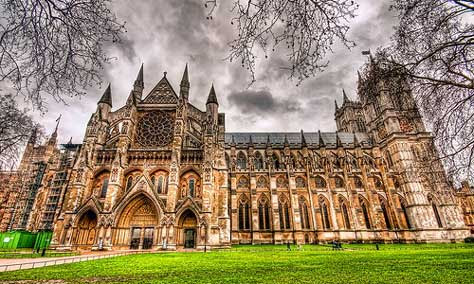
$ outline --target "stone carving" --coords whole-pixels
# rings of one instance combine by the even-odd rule
[[[139,121],[137,127],[136,141],[142,146],[147,148],[154,147],[162,147],[166,146],[172,142],[173,136],[174,123],[173,119],[170,114],[162,111],[155,111],[145,114]]]

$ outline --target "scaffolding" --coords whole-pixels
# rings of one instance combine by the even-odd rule
[[[33,178],[33,183],[29,185],[28,195],[25,206],[22,213],[21,218],[19,229],[25,229],[27,226],[36,197],[38,190],[41,186],[46,167],[46,163],[42,162],[35,163],[36,168],[33,174],[34,180]]]

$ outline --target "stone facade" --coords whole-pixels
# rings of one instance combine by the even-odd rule
[[[469,227],[471,234],[474,234],[474,186],[471,186],[467,181],[463,181],[461,186],[456,193],[458,204],[462,210],[465,224]]]
[[[386,88],[383,80],[374,82],[371,93],[360,87],[358,94],[361,101],[350,101],[344,92],[342,107],[336,107],[337,132],[231,133],[225,131],[225,114],[219,112],[218,100],[213,85],[209,93],[205,112],[188,102],[190,85],[186,66],[177,95],[165,75],[149,94],[143,97],[143,68],[141,68],[125,105],[112,112],[112,93],[109,85],[88,122],[83,143],[79,145],[69,143],[56,147],[56,130],[45,145],[36,146],[33,136],[26,150],[18,173],[8,173],[8,180],[22,180],[23,185],[14,182],[0,197],[9,200],[0,210],[2,229],[54,230],[52,245],[59,249],[168,249],[193,248],[200,249],[221,248],[240,243],[310,243],[339,241],[432,242],[458,241],[470,235],[465,220],[472,227],[472,216],[462,212],[464,201],[448,183],[441,164],[428,163],[426,158],[438,156],[430,133],[426,132],[410,91],[395,94]],[[360,78],[359,85],[374,78]],[[28,177],[18,179],[20,173],[28,173]]]

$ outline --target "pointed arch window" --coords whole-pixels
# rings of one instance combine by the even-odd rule
[[[365,119],[361,116],[357,118],[357,123],[359,132],[366,132],[365,120],[363,120]]]
[[[370,218],[366,202],[365,201],[362,197],[359,197],[359,201],[361,208],[365,224],[365,225],[367,229],[371,229],[371,225]]]
[[[261,154],[259,153],[261,152],[257,152],[255,156],[255,160],[254,160],[255,165],[255,169],[258,170],[262,170],[264,168],[263,163],[263,159]]]
[[[351,229],[350,219],[348,209],[345,201],[341,196],[340,200],[339,198],[340,208],[342,215],[344,226],[345,229]]]
[[[297,177],[295,181],[296,183],[296,187],[298,188],[302,188],[306,187],[306,183],[305,179],[301,177]]]
[[[305,199],[301,196],[299,200],[299,205],[300,217],[302,229],[310,229],[309,212],[307,204]]]
[[[169,176],[166,176],[164,179],[164,194],[167,194],[168,192],[168,188]]]
[[[190,197],[194,197],[195,195],[195,182],[194,178],[190,178],[188,184],[188,192]]]
[[[260,176],[257,181],[257,188],[267,188],[268,186],[267,180],[264,176]]]
[[[156,184],[156,177],[154,176],[151,177],[151,181],[153,188],[154,188]]]
[[[258,209],[259,215],[259,229],[262,230],[269,230],[270,228],[270,207],[267,199],[263,198],[261,199],[260,200]]]
[[[328,203],[324,197],[320,197],[319,199],[319,203],[321,211],[322,220],[323,228],[326,229],[331,229],[331,225],[329,215]]]
[[[325,188],[326,186],[326,182],[322,177],[318,176],[315,179],[316,187],[319,188]]]
[[[439,228],[442,228],[443,227],[439,213],[438,209],[435,203],[432,203],[432,207],[434,212],[437,223]]]
[[[241,176],[243,177],[240,177],[237,184],[237,188],[248,188],[249,186],[249,181],[245,176]]]
[[[278,156],[275,154],[272,155],[273,166],[274,170],[276,170],[280,169],[280,162]]]
[[[127,179],[126,187],[126,191],[129,191],[131,188],[133,184],[133,176],[129,176]],[[153,183],[153,180],[152,181]]]
[[[279,209],[280,225],[280,229],[282,230],[286,229],[290,229],[290,217],[288,201],[286,199],[282,198],[281,198],[279,202]]]
[[[239,229],[242,230],[249,230],[250,228],[250,208],[249,203],[247,199],[241,199],[239,206]]]
[[[337,176],[336,178],[335,176],[335,187],[338,188],[343,188],[344,186],[344,182],[342,178]]]
[[[388,210],[386,202],[383,198],[379,196],[380,203],[384,219],[386,226],[387,229],[390,230],[392,229],[392,227]]]
[[[358,162],[356,158],[352,158],[351,160],[352,170],[359,170],[360,168]]]
[[[247,162],[245,154],[241,152],[239,152],[237,156],[237,165],[238,169],[245,170],[247,167]]]
[[[291,164],[293,169],[297,169],[297,158],[293,155],[291,155]]]
[[[374,106],[374,110],[377,117],[381,112],[380,105],[378,100],[375,100],[373,104]]]
[[[107,196],[108,184],[108,178],[105,178],[103,181],[101,191],[100,198],[105,198]]]
[[[160,194],[164,193],[164,188],[163,184],[164,180],[163,176],[159,176],[157,186],[157,192]]]
[[[439,228],[442,228],[443,226],[440,215],[438,209],[438,207],[431,196],[428,197],[430,198],[428,198],[431,204],[434,214],[437,224]]]
[[[277,187],[280,188],[286,188],[288,185],[287,179],[285,177],[281,176],[280,175],[277,179],[276,184],[277,182]]]

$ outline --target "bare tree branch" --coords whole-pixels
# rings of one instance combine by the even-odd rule
[[[256,78],[255,69],[258,50],[263,50],[266,59],[269,53],[274,52],[278,49],[287,53],[288,65],[284,67],[288,71],[291,78],[296,78],[299,83],[325,69],[329,63],[325,59],[328,52],[332,52],[332,47],[336,41],[340,41],[348,48],[355,46],[354,42],[348,39],[346,35],[349,29],[349,20],[355,16],[355,12],[358,6],[354,1],[336,0],[234,0],[232,12],[236,15],[231,19],[231,24],[236,26],[237,37],[229,43],[230,49],[228,60],[233,61],[239,60],[243,68],[247,69],[251,75],[252,83]],[[208,18],[212,18],[212,14],[217,4],[216,0],[204,1],[209,10]]]
[[[474,139],[474,24],[465,19],[474,17],[474,1],[432,0],[394,0],[392,8],[398,15],[400,22],[392,39],[393,43],[391,47],[383,52],[391,55],[391,62],[398,65],[398,70],[408,77],[417,102],[425,118],[433,132],[440,156],[447,168],[449,174],[460,180],[467,178],[473,179],[474,175],[473,161]]]
[[[23,94],[34,107],[42,108],[45,94],[52,96],[57,100],[62,100],[66,97],[82,96],[84,88],[101,82],[100,73],[104,63],[110,60],[104,53],[103,46],[106,43],[119,41],[121,33],[125,31],[124,24],[119,23],[114,15],[108,7],[110,1],[78,0],[0,0],[1,17],[0,22],[0,80],[10,85],[19,93]]]
[[[37,139],[41,134],[39,125],[34,123],[31,117],[27,114],[27,110],[19,108],[12,95],[0,95],[0,170],[9,169],[15,166],[20,155],[20,152],[34,130],[36,131]]]

